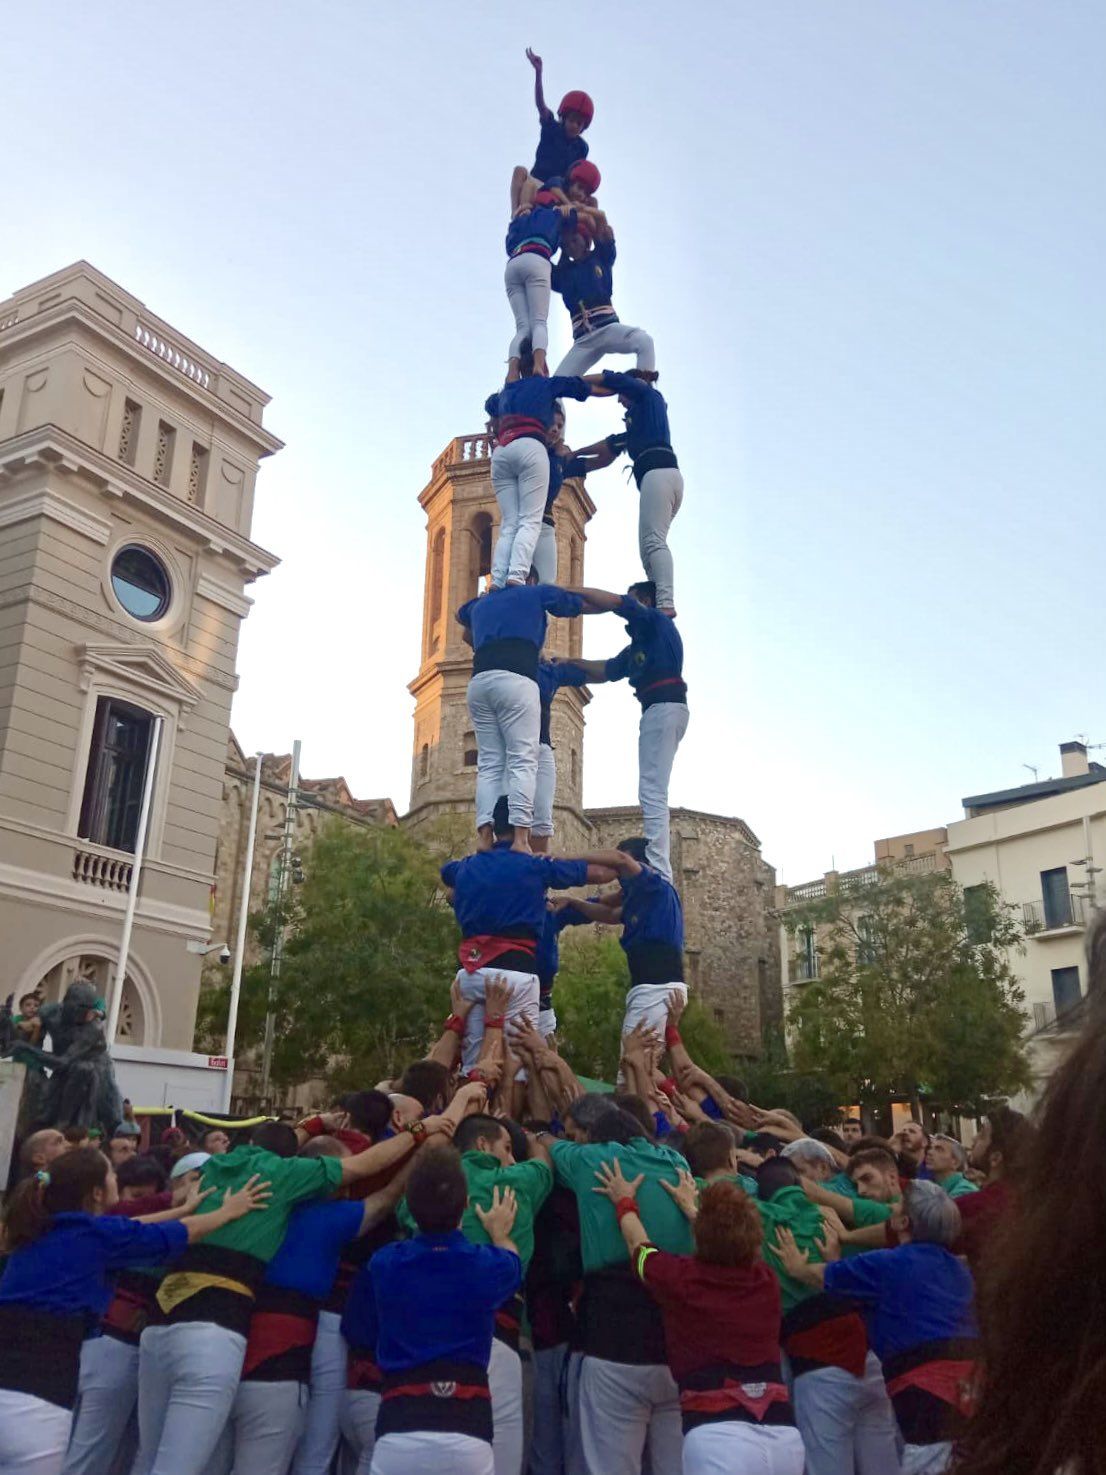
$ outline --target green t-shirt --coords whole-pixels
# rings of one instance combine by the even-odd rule
[[[201,1187],[217,1189],[198,1209],[199,1214],[212,1211],[221,1205],[225,1192],[241,1189],[255,1173],[271,1185],[271,1196],[265,1208],[251,1212],[207,1236],[204,1243],[223,1247],[251,1255],[267,1263],[281,1246],[292,1211],[303,1201],[330,1196],[342,1182],[342,1160],[337,1158],[283,1158],[258,1147],[247,1145],[210,1158],[202,1168]]]
[[[560,1140],[550,1145],[557,1182],[572,1189],[578,1198],[583,1268],[585,1273],[630,1263],[628,1253],[612,1204],[606,1196],[591,1191],[597,1186],[596,1172],[600,1165],[618,1159],[623,1176],[629,1181],[644,1173],[644,1180],[636,1194],[640,1216],[654,1246],[676,1254],[692,1254],[693,1240],[690,1224],[669,1194],[660,1185],[662,1181],[677,1185],[681,1168],[686,1170],[686,1159],[674,1150],[638,1137],[627,1144],[578,1144]]]
[[[716,1178],[709,1180],[701,1178],[695,1178],[696,1187],[700,1192],[711,1182],[725,1181],[737,1184],[748,1195],[755,1198],[757,1194],[757,1180],[740,1173],[719,1174]]]
[[[826,1190],[852,1199],[856,1199],[858,1195],[854,1184],[848,1173],[841,1171],[820,1186]]]
[[[764,1231],[763,1253],[766,1262],[776,1275],[780,1283],[782,1310],[785,1315],[799,1303],[818,1293],[815,1287],[794,1278],[784,1271],[776,1249],[776,1230],[782,1227],[791,1230],[798,1247],[817,1263],[822,1261],[820,1243],[823,1233],[823,1221],[818,1205],[811,1201],[800,1186],[780,1188],[769,1201],[756,1200],[756,1207],[760,1213]]]
[[[488,1245],[490,1240],[473,1207],[475,1203],[486,1210],[492,1205],[493,1188],[511,1187],[516,1193],[518,1208],[511,1238],[518,1249],[524,1275],[534,1254],[534,1220],[554,1187],[553,1173],[545,1161],[533,1160],[504,1167],[493,1154],[473,1150],[463,1154],[461,1160],[468,1187],[468,1204],[459,1226],[469,1242]],[[413,1235],[419,1232],[405,1198],[398,1207],[397,1216],[403,1228]]]
[[[891,1218],[898,1206],[899,1200],[889,1203],[882,1203],[858,1196],[853,1203],[854,1223],[855,1228],[866,1228],[886,1222]]]
[[[955,1199],[978,1191],[977,1187],[962,1173],[955,1171],[943,1179],[933,1179],[951,1197]]]

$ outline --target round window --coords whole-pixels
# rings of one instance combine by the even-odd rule
[[[122,548],[113,560],[111,572],[112,588],[121,605],[133,617],[142,621],[154,621],[164,614],[170,602],[171,586],[167,572],[160,560],[145,548],[132,545]]]

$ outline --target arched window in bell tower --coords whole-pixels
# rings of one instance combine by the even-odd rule
[[[430,614],[429,633],[431,654],[440,646],[444,595],[445,555],[445,529],[440,527],[433,539],[431,554],[430,600]]]
[[[479,512],[474,515],[470,526],[471,536],[469,582],[468,597],[473,597],[479,593],[482,579],[491,572],[493,540],[492,516],[486,512]]]

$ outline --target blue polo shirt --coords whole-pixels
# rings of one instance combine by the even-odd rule
[[[539,143],[531,173],[533,178],[546,183],[558,176],[566,175],[573,164],[586,158],[588,154],[588,146],[581,134],[572,139],[566,134],[561,118],[547,112],[541,119]]]
[[[554,401],[565,397],[583,401],[591,396],[592,389],[581,376],[543,376],[535,375],[504,385],[501,389],[489,396],[485,403],[486,414],[496,419],[508,416],[518,417],[540,423],[547,430],[553,426]]]
[[[563,216],[560,210],[546,205],[536,205],[526,214],[513,218],[508,228],[505,244],[507,255],[512,257],[525,245],[534,245],[540,248],[540,253],[549,257],[559,247],[562,231],[574,229],[577,218],[575,209]]]
[[[456,613],[457,621],[471,630],[474,653],[474,674],[488,670],[504,669],[537,679],[538,657],[547,633],[547,614],[570,619],[582,614],[583,597],[552,585],[513,585],[495,590],[466,602]]]
[[[587,677],[583,669],[571,662],[559,662],[539,661],[536,678],[539,690],[540,712],[539,742],[552,746],[550,725],[551,719],[551,704],[558,689],[564,686],[579,687],[586,684]]]
[[[0,1304],[18,1304],[58,1315],[88,1314],[100,1318],[111,1304],[113,1289],[108,1279],[110,1273],[140,1266],[157,1265],[180,1254],[188,1245],[188,1230],[178,1221],[147,1225],[121,1216],[67,1212],[54,1215],[50,1229],[31,1244],[14,1252],[8,1259],[0,1285]]]
[[[939,1245],[912,1242],[892,1250],[878,1250],[826,1265],[825,1290],[860,1300],[863,1305],[873,1350],[882,1362],[931,1341],[952,1338],[967,1338],[979,1335],[973,1305],[974,1285],[971,1273],[950,1251]]]
[[[671,448],[671,436],[666,402],[662,394],[652,385],[632,375],[610,371],[603,371],[603,387],[630,398],[632,402],[625,412],[625,435],[607,437],[612,450],[627,451],[635,460],[645,451],[658,446]]]
[[[538,942],[535,964],[535,969],[544,992],[551,991],[559,966],[559,938],[562,931],[571,926],[586,925],[589,919],[573,907],[568,907],[556,912],[546,911],[543,929]]]
[[[682,678],[683,644],[674,619],[660,611],[641,604],[628,595],[623,597],[617,612],[625,619],[631,644],[604,664],[608,681],[627,679],[643,708],[662,702],[686,702],[687,688]]]
[[[549,447],[549,490],[545,507],[545,516],[549,517],[564,480],[571,478],[581,478],[587,475],[587,466],[579,456],[559,453]]]
[[[562,251],[553,268],[553,289],[561,294],[570,313],[574,316],[584,307],[598,307],[610,301],[614,288],[614,265],[617,254],[613,238],[595,242],[588,254],[575,261]]]
[[[660,944],[682,951],[685,942],[681,901],[675,887],[653,868],[643,865],[637,875],[620,878],[623,899],[621,944],[627,952],[643,944]]]
[[[333,1288],[343,1249],[360,1234],[365,1204],[360,1201],[325,1201],[310,1204],[298,1209],[291,1217],[280,1249],[269,1264],[265,1276],[267,1284],[295,1290],[318,1301],[326,1300]]]
[[[464,937],[524,935],[538,940],[545,925],[547,889],[563,890],[587,884],[587,863],[511,851],[509,841],[500,841],[490,851],[478,852],[441,867],[442,884],[453,889],[453,908]]]
[[[441,1360],[464,1362],[486,1368],[490,1360],[495,1310],[520,1288],[521,1264],[517,1255],[490,1245],[471,1244],[459,1229],[446,1234],[418,1234],[414,1239],[392,1243],[381,1249],[354,1280],[341,1329],[352,1346],[376,1348],[376,1361],[385,1374]]]

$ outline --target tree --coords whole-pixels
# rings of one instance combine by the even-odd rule
[[[448,1009],[448,985],[456,969],[457,927],[439,887],[438,861],[428,848],[399,829],[354,827],[337,820],[323,828],[304,858],[305,880],[287,904],[287,937],[275,1002],[274,1084],[287,1087],[313,1079],[323,1079],[332,1091],[368,1085],[394,1074],[423,1053]],[[244,973],[238,1025],[239,1055],[262,1042],[270,973],[268,959]],[[197,1024],[198,1045],[204,1049],[223,1046],[230,986],[203,990]],[[279,918],[272,908],[250,921],[261,944],[270,950]]]
[[[1022,1042],[1024,995],[1010,962],[1011,953],[1022,945],[1022,932],[994,887],[972,888],[969,898],[948,872],[908,876],[888,868],[879,872],[874,884],[843,888],[787,918],[791,930],[813,929],[819,944],[819,977],[802,986],[789,1014],[794,1033],[793,1063],[798,1071],[820,1073],[843,1099],[883,1108],[892,1097],[907,1098],[916,1106],[922,1093],[946,1107],[978,1112],[989,1098],[1018,1090],[1031,1078]]]
[[[558,1023],[558,1042],[562,1053],[578,1074],[614,1083],[618,1069],[626,993],[631,985],[626,957],[616,938],[580,928],[562,934],[560,965],[554,997]],[[708,1071],[732,1071],[734,1062],[721,1030],[696,1000],[690,1001],[679,1026],[692,1057]]]

